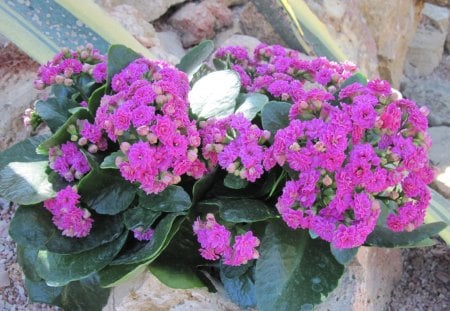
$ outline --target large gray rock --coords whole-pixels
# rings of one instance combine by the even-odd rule
[[[396,282],[400,279],[402,272],[402,264],[399,250],[394,250],[362,247],[353,261],[348,265],[338,287],[322,304],[315,307],[315,311],[342,310],[357,311],[361,310],[370,311],[376,311],[385,309],[390,300],[390,295]],[[205,289],[179,290],[171,289],[164,285],[147,271],[113,290],[108,304],[103,311],[123,311],[127,310],[142,311],[150,310],[155,311],[185,311],[189,310],[206,311],[212,310],[223,311],[237,311],[242,310],[227,298],[223,288],[218,285],[218,293],[210,293]]]
[[[240,46],[246,48],[249,53],[249,55],[253,55],[255,48],[262,42],[257,39],[253,37],[245,35],[241,35],[235,34],[223,41],[216,45],[218,48],[228,46]]]
[[[450,126],[450,79],[443,79],[437,76],[432,76],[430,77],[417,79],[406,82],[402,90],[405,97],[413,100],[422,106],[425,105],[430,109],[430,113],[428,117],[430,126],[434,126],[445,125]]]
[[[142,14],[146,21],[150,22],[156,20],[167,12],[169,8],[175,5],[185,2],[187,0],[150,0],[152,1],[144,0],[95,0],[99,5],[108,10],[112,7],[124,4],[130,5],[134,7]]]
[[[126,4],[122,4],[113,7],[109,9],[109,14],[118,22],[129,32],[144,46],[148,48],[155,46],[159,44],[154,27],[149,23],[146,20],[142,13],[136,7]]]
[[[444,50],[444,45],[446,41],[449,27],[449,10],[446,8],[426,3],[422,11],[422,18],[414,38],[410,44],[406,60],[408,64],[405,74],[409,77],[425,76],[431,74],[441,61]]]
[[[255,37],[265,43],[270,44],[279,44],[285,46],[287,45],[275,31],[272,26],[265,18],[257,9],[253,3],[249,2],[244,7],[240,15],[240,25],[244,34],[250,36]]]
[[[431,149],[429,153],[429,157],[431,162],[435,167],[437,171],[436,178],[432,186],[446,198],[450,198],[450,159],[449,155],[450,145],[450,127],[444,126],[440,126],[438,127],[433,127],[428,130],[433,142]]]

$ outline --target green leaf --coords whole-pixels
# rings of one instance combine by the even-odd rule
[[[115,151],[117,152],[112,152],[110,155],[106,156],[100,166],[100,168],[105,169],[118,169],[118,168],[115,161],[117,157],[124,157],[124,155],[122,151]]]
[[[410,232],[393,232],[387,228],[383,227],[377,225],[372,233],[367,237],[365,244],[372,246],[383,247],[388,247],[392,248],[399,247],[411,246],[428,238],[432,237],[436,235],[442,230],[448,226],[443,222],[432,223],[423,225]]]
[[[225,274],[221,268],[220,274],[220,278],[231,300],[243,308],[247,308],[252,307],[256,305],[255,282],[255,268],[253,267],[247,268],[246,272],[238,276],[234,277],[230,277]]]
[[[109,295],[109,289],[104,289],[99,286],[98,275],[93,275],[78,281],[72,282],[62,287],[51,287],[46,284],[45,281],[37,281],[37,282],[27,279],[25,280],[25,284],[29,296],[32,301],[45,303],[59,306],[68,311],[83,311],[87,310],[92,311],[101,311],[102,309],[107,303]]]
[[[210,73],[203,77],[195,83],[189,95],[190,106],[193,114],[200,118],[206,119],[212,117],[225,117],[231,114],[233,114],[237,97],[241,87],[240,79],[238,74],[231,70],[224,70]]]
[[[49,135],[40,135],[38,136],[30,137],[14,145],[8,149],[0,153],[0,171],[11,162],[35,162],[48,160],[48,156],[37,154],[35,149],[44,141],[49,138]]]
[[[353,84],[354,83],[359,83],[362,85],[367,85],[367,79],[363,74],[359,73],[355,73],[344,81],[340,86],[340,89],[342,89],[349,85]]]
[[[111,85],[112,77],[118,73],[132,62],[137,59],[141,57],[140,55],[131,49],[124,46],[124,45],[117,44],[115,45],[111,45],[108,51],[107,60],[108,58],[107,67],[107,85]]]
[[[119,252],[123,246],[127,238],[128,232],[124,232],[120,237],[110,242],[93,249],[81,253],[64,255],[65,254],[58,254],[43,250],[39,251],[36,263],[36,270],[40,277],[46,280],[47,284],[53,286],[62,286],[67,284],[72,281],[79,280],[90,275],[92,273],[100,270],[109,264]]]
[[[124,222],[125,226],[129,229],[134,229],[138,227],[142,227],[143,232],[144,231],[150,228],[153,223],[161,216],[161,212],[156,212],[145,208],[141,206],[137,206],[124,212]]]
[[[132,278],[136,275],[146,270],[148,263],[144,263],[140,263],[127,265],[109,265],[103,269],[98,272],[100,279],[100,286],[107,288],[116,286]]]
[[[212,186],[215,180],[216,171],[214,171],[204,176],[200,179],[196,181],[193,187],[192,194],[193,198],[192,199],[192,204],[195,204],[202,199],[206,193]]]
[[[159,222],[155,229],[154,234],[151,240],[138,249],[129,251],[113,261],[110,265],[136,264],[134,263],[151,262],[163,251],[170,241],[170,240],[179,228],[179,226],[184,219],[178,217],[184,214],[182,213],[169,213]]]
[[[96,114],[96,112],[101,102],[101,98],[105,95],[106,89],[106,85],[103,85],[103,86],[97,89],[93,92],[89,98],[88,103],[88,109],[94,117]]]
[[[191,205],[191,201],[189,196],[182,187],[178,186],[171,185],[166,188],[163,192],[156,194],[145,195],[140,195],[139,202],[138,206],[154,212],[181,212],[187,210]]]
[[[233,189],[241,189],[245,188],[248,184],[248,181],[237,176],[233,174],[227,174],[224,179],[224,182],[223,182],[226,187]]]
[[[174,260],[170,262],[153,262],[149,267],[149,269],[153,275],[159,279],[162,283],[169,287],[177,289],[188,289],[192,288],[205,287],[205,285],[196,273],[195,269],[180,260]]]
[[[86,203],[89,208],[94,209],[97,213],[102,214],[114,215],[126,210],[135,198],[136,190],[134,186],[119,176],[116,170],[106,170],[92,169],[91,172],[80,180],[78,187],[78,190],[81,196],[81,200]]]
[[[214,43],[210,40],[205,40],[196,46],[191,49],[180,61],[181,62],[175,66],[179,69],[184,72],[190,77],[197,71],[202,64],[209,56],[213,52],[214,48]]]
[[[341,264],[344,265],[348,264],[354,257],[357,253],[358,251],[358,247],[347,249],[338,249],[331,246],[331,244],[330,243],[330,248],[331,252],[336,260]]]
[[[27,278],[33,281],[40,281],[41,279],[34,268],[38,253],[38,250],[33,248],[28,247],[18,244],[17,247],[17,260],[21,267],[23,272]]]
[[[187,221],[184,221],[179,230],[171,240],[167,247],[156,260],[151,263],[149,267],[150,271],[163,283],[172,288],[181,288],[185,289],[189,288],[202,287],[206,286],[200,277],[197,270],[197,266],[204,264],[205,260],[200,255],[198,250],[199,246],[197,239],[193,234],[192,223]],[[184,255],[189,253],[189,256]]]
[[[429,188],[431,195],[431,200],[428,207],[426,212],[425,223],[430,223],[440,221],[447,223],[447,227],[438,233],[444,241],[450,246],[450,201],[446,199],[441,195],[433,189]]]
[[[43,154],[47,155],[50,147],[56,146],[69,141],[71,136],[67,130],[70,125],[76,125],[77,120],[87,119],[87,120],[91,121],[92,117],[88,110],[83,109],[78,111],[69,118],[56,132],[56,133],[38,146],[37,151],[39,154]]]
[[[271,138],[272,140],[278,130],[287,127],[289,124],[289,113],[291,105],[288,103],[275,101],[271,101],[265,105],[262,111],[261,117],[262,119],[262,125],[263,129],[271,132]]]
[[[46,101],[40,100],[36,103],[36,111],[40,117],[44,120],[51,130],[53,134],[65,123],[70,116],[69,110],[74,108],[78,108],[79,104],[67,98],[59,101],[56,97],[49,97]]]
[[[10,163],[0,171],[0,195],[7,200],[14,202],[18,204],[27,205],[39,203],[56,195],[51,184],[48,180],[48,176],[46,172],[48,161],[40,161],[38,162],[30,162],[26,163],[18,162],[12,162]]]
[[[236,223],[247,222],[255,222],[262,221],[276,217],[276,213],[267,205],[263,201],[250,199],[223,199],[219,201],[220,211],[220,217],[224,220],[230,222]]]
[[[220,268],[221,272],[219,272],[228,278],[235,278],[240,276],[247,272],[248,270],[254,266],[255,262],[256,261],[252,260],[246,263],[239,266],[231,266],[221,263]]]
[[[114,216],[92,215],[94,222],[90,233],[87,237],[81,238],[73,238],[62,236],[61,231],[53,224],[51,214],[41,205],[35,205],[33,206],[19,206],[10,225],[9,234],[18,244],[36,249],[47,250],[54,253],[65,254],[70,254],[83,252],[97,247],[101,245],[112,241],[119,237],[123,230],[123,225],[121,220],[122,216]]]
[[[256,264],[256,298],[259,310],[299,310],[303,307],[320,303],[326,295],[334,289],[343,273],[344,267],[336,261],[330,251],[328,243],[318,239],[311,239],[306,230],[291,230],[281,220],[269,223],[259,249],[261,255]]]
[[[243,113],[246,118],[251,121],[255,118],[255,117],[263,108],[269,101],[268,97],[262,94],[256,93],[250,93],[246,94],[244,93],[240,93],[237,99],[236,109],[235,113]]]

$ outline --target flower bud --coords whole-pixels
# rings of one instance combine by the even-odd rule
[[[325,175],[323,179],[322,178],[322,182],[325,186],[330,187],[328,186],[332,185],[333,181],[331,177],[329,175]]]
[[[193,162],[198,158],[197,151],[197,149],[193,150],[194,149],[189,149],[187,153],[187,157],[188,161]]]
[[[64,85],[67,86],[72,86],[73,84],[73,80],[72,79],[68,79],[68,78],[64,80]]]
[[[78,141],[78,145],[81,146],[85,146],[88,142],[88,141],[85,137],[81,137]]]
[[[35,89],[39,90],[43,90],[45,87],[45,85],[42,80],[35,80],[33,83]]]
[[[92,145],[89,145],[88,150],[88,152],[93,154],[98,152],[98,146],[94,144],[90,144]]]
[[[56,76],[55,77],[55,83],[59,84],[63,84],[65,79],[64,76],[58,75]]]
[[[125,154],[127,154],[131,146],[130,143],[126,142],[122,142],[120,145],[120,150]]]
[[[116,157],[115,160],[115,164],[118,168],[120,165],[124,160],[122,157]]]
[[[72,134],[70,138],[70,139],[72,142],[76,142],[78,139],[78,135]]]
[[[295,142],[289,146],[289,150],[293,151],[295,152],[300,150],[301,149],[300,145],[296,142]]]
[[[136,129],[138,135],[143,136],[145,136],[150,133],[149,132],[150,130],[148,126],[144,125],[139,127]]]
[[[75,179],[79,180],[85,175],[79,171],[76,171],[74,175]]]
[[[156,144],[158,142],[158,138],[157,137],[154,133],[150,132],[150,133],[146,135],[146,137],[149,143],[152,144]]]

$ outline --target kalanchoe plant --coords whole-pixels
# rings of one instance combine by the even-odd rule
[[[100,310],[107,300],[108,289],[146,267],[165,284],[178,288],[213,286],[204,273],[220,279],[232,300],[243,307],[257,306],[261,310],[295,310],[318,303],[336,287],[346,265],[360,246],[403,247],[433,244],[429,238],[446,226],[442,222],[421,226],[430,197],[427,186],[434,176],[426,155],[431,143],[427,131],[427,110],[406,99],[398,98],[385,80],[365,80],[353,64],[329,62],[324,57],[305,61],[297,52],[278,46],[259,45],[252,56],[242,47],[228,47],[217,50],[210,64],[202,64],[212,50],[211,42],[204,42],[189,53],[179,65],[186,73],[162,61],[149,60],[122,46],[112,46],[107,56],[100,55],[91,45],[76,51],[64,50],[39,70],[35,86],[40,89],[52,86],[48,99],[37,103],[35,112],[27,111],[27,122],[46,122],[53,135],[32,137],[3,152],[0,158],[0,195],[20,205],[10,226],[10,235],[18,244],[19,260],[25,275],[28,292],[32,300],[58,305],[68,310]],[[86,298],[95,293],[96,299]]]

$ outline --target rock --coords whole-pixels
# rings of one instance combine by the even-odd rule
[[[37,99],[38,93],[33,87],[33,81],[36,76],[36,72],[38,68],[38,64],[31,59],[14,45],[10,43],[3,48],[0,48],[0,96],[1,100],[0,105],[0,132],[2,136],[0,143],[0,150],[4,150],[14,143],[24,139],[28,134],[22,120],[22,116],[25,109],[31,107],[33,102]]]
[[[189,47],[199,43],[205,39],[211,39],[215,36],[215,31],[232,24],[232,12],[223,3],[207,0],[201,3],[189,3],[185,5],[169,18],[169,22],[181,35],[181,39],[184,47]]]
[[[8,273],[2,269],[0,271],[0,288],[6,287],[10,286],[10,281]]]
[[[253,55],[254,49],[262,42],[257,39],[253,37],[245,35],[239,35],[235,34],[227,39],[221,43],[216,45],[219,49],[219,47],[230,46],[239,46],[243,47],[247,49],[249,53],[249,55]]]
[[[427,3],[429,3],[440,6],[450,6],[450,1],[448,0],[426,0]]]
[[[187,0],[150,0],[152,1],[144,0],[96,0],[97,3],[107,10],[108,10],[112,7],[125,4],[132,6],[140,12],[143,16],[145,20],[149,22],[153,21],[157,19],[166,13],[168,9],[175,5],[185,2]]]
[[[370,29],[364,19],[358,7],[357,2],[341,0],[333,1],[323,1],[305,0],[309,7],[326,27],[332,38],[334,39],[336,44],[346,56],[346,58],[356,64],[363,73],[371,77],[379,77],[378,69],[377,50],[376,44]]]
[[[358,252],[356,257],[346,268],[343,278],[340,280],[338,288],[327,297],[324,302],[313,309],[316,311],[341,310],[350,310],[357,311],[361,310],[368,311],[373,311],[384,310],[387,306],[390,300],[391,293],[396,283],[400,280],[402,273],[402,264],[400,251],[397,249],[392,249],[361,247]]]
[[[432,139],[432,146],[429,152],[429,157],[431,162],[437,170],[436,178],[432,185],[435,189],[445,197],[450,199],[450,159],[448,156],[448,150],[450,150],[450,127],[444,126],[430,127],[428,131]]]
[[[152,47],[159,44],[154,27],[149,23],[146,20],[139,10],[132,6],[126,4],[122,4],[114,7],[108,13],[118,22],[129,32],[143,45],[148,48]]]
[[[183,47],[181,41],[179,37],[175,32],[171,31],[165,31],[161,32],[157,32],[156,35],[157,39],[158,37],[160,47],[162,48],[169,53],[180,59],[186,54],[186,52]]]
[[[376,55],[378,59],[378,69],[381,78],[390,81],[393,87],[398,88],[402,77],[404,64],[409,44],[413,38],[415,32],[419,21],[419,15],[423,5],[421,1],[400,0],[395,2],[396,10],[385,10],[393,4],[390,0],[372,1],[374,0],[364,0],[360,1],[355,1],[370,31],[370,35],[374,38],[376,46]],[[362,33],[361,35],[369,36],[369,34]],[[354,49],[358,50],[358,46]]]
[[[431,74],[441,61],[444,49],[444,45],[447,38],[449,23],[449,9],[426,3],[422,12],[422,18],[419,26],[414,38],[410,44],[406,60],[409,65],[405,73],[410,77],[425,76]]]
[[[286,46],[286,43],[281,38],[275,31],[272,26],[258,10],[252,2],[248,2],[244,7],[240,15],[240,25],[244,34],[250,36],[255,37],[265,43],[270,44],[277,44],[281,45]]]
[[[430,113],[428,117],[429,123],[432,126],[436,126],[445,125],[450,126],[450,91],[449,87],[450,83],[450,79],[442,79],[432,75],[431,77],[416,79],[406,83],[402,88],[402,92],[405,97],[413,100],[421,106],[425,105],[430,109]]]
[[[228,7],[236,6],[241,5],[242,5],[248,2],[250,0],[218,0]]]

